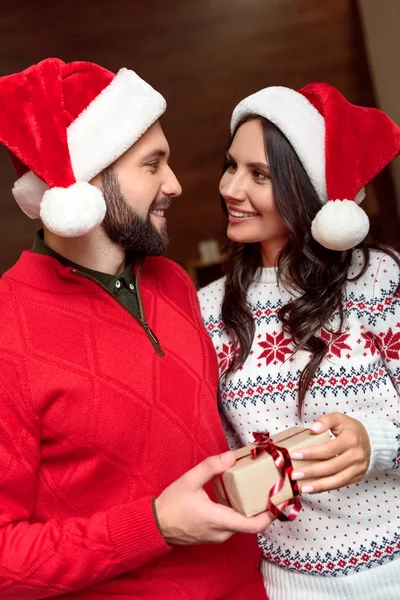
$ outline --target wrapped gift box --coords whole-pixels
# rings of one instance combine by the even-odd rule
[[[287,474],[282,488],[277,494],[270,498],[270,491],[274,484],[280,479],[281,475],[270,454],[263,452],[253,458],[251,451],[258,444],[254,443],[235,451],[237,462],[220,476],[213,479],[214,491],[218,502],[230,506],[246,517],[250,517],[267,510],[270,499],[276,505],[293,498],[293,491]],[[330,431],[319,434],[312,433],[309,429],[298,427],[292,427],[271,437],[273,444],[287,449],[290,453],[303,447],[309,447],[323,444],[330,440]],[[292,460],[294,470],[300,470],[316,461]],[[308,480],[302,480],[303,484]]]

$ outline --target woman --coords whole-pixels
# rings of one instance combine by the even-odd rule
[[[303,509],[293,522],[274,521],[259,541],[264,555],[261,567],[270,600],[324,600],[361,597],[365,600],[398,600],[400,596],[399,474],[400,454],[400,337],[399,260],[395,253],[364,241],[368,231],[368,218],[358,205],[364,196],[363,187],[400,152],[400,129],[382,112],[350,105],[336,89],[326,84],[311,84],[298,92],[285,88],[267,88],[243,100],[235,109],[231,122],[232,138],[220,187],[231,243],[225,277],[199,292],[203,318],[219,357],[221,411],[233,444],[243,445],[253,441],[252,431],[268,430],[272,434],[294,425],[306,425],[316,432],[332,430],[330,443],[292,454],[292,458],[325,459],[292,475],[301,488]]]

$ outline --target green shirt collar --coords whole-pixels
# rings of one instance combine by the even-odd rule
[[[44,243],[43,228],[37,232],[32,249],[34,253],[50,256],[58,260],[63,265],[75,268],[81,272],[89,275],[110,291],[114,291],[117,280],[123,280],[127,288],[130,283],[134,283],[133,266],[131,260],[127,263],[122,273],[118,275],[112,275],[87,268],[71,261],[56,252]]]

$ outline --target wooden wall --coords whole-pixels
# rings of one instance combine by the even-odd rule
[[[0,39],[0,76],[17,71],[50,55],[57,56],[67,61],[79,59],[97,62],[113,70],[126,66],[135,70],[165,95],[170,106],[162,122],[172,150],[172,164],[183,186],[184,193],[171,210],[169,220],[171,243],[168,254],[183,264],[190,258],[196,258],[198,242],[210,235],[224,241],[224,221],[220,210],[217,189],[223,157],[228,141],[229,114],[240,99],[262,87],[275,84],[299,87],[313,80],[325,80],[338,87],[353,102],[372,105],[374,100],[355,3],[351,0],[207,0],[80,0],[64,0],[58,3],[53,0],[1,0]],[[24,217],[14,202],[10,192],[14,178],[5,149],[0,150],[0,250],[0,272],[12,264],[22,249],[30,246],[37,224]],[[393,218],[394,200],[390,179],[385,175],[375,191],[383,207],[375,218],[376,224],[389,239],[396,239],[399,231],[397,221]]]

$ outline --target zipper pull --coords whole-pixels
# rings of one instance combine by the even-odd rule
[[[148,334],[152,340],[155,344],[160,345],[159,342],[159,341],[151,329],[146,321],[142,320],[142,323]]]
[[[151,329],[147,322],[146,321],[142,319],[141,322],[153,344],[159,356],[164,356],[164,354],[162,350],[158,339]]]
[[[101,284],[92,277],[81,272],[73,267],[71,267],[71,272],[94,282],[98,285],[130,314],[134,317],[137,322],[139,322],[142,327],[145,331],[153,346],[158,356],[163,357],[164,353],[160,345],[159,341],[149,326],[147,322],[144,317],[142,308],[141,308],[140,312],[143,316],[139,317],[131,311],[121,302],[115,297],[113,293],[109,291],[106,287]],[[138,294],[139,308],[141,305],[140,294]]]

